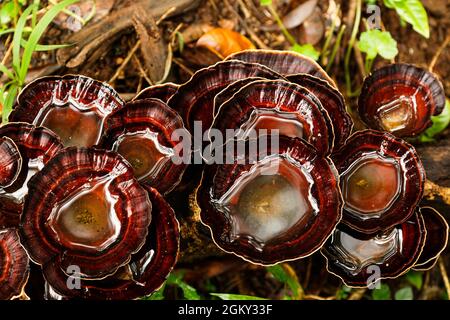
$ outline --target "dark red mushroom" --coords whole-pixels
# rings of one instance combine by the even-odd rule
[[[427,270],[433,267],[442,251],[447,247],[449,232],[449,227],[443,216],[436,210],[430,207],[420,207],[419,211],[423,217],[427,234],[425,245],[421,254],[414,267],[417,270]]]
[[[19,221],[19,215],[22,209],[24,198],[28,192],[27,183],[35,173],[42,169],[43,166],[63,148],[60,139],[52,132],[45,128],[23,123],[10,123],[0,127],[0,136],[11,140],[17,148],[20,154],[21,161],[21,165],[14,170],[20,169],[15,174],[14,181],[8,186],[4,188],[0,188],[0,227],[14,227],[18,225]],[[20,156],[15,153],[15,157]]]
[[[431,116],[441,113],[445,105],[445,93],[442,85],[438,79],[431,73],[425,70],[415,66],[406,64],[390,64],[375,71],[365,79],[359,99],[358,104],[358,111],[362,120],[371,128],[390,132],[401,137],[410,136],[414,136],[422,132],[431,125]]]
[[[192,133],[194,129],[194,121],[201,121],[203,132],[209,129],[213,120],[214,96],[230,84],[235,81],[251,77],[261,77],[271,79],[277,79],[282,77],[274,71],[260,64],[247,63],[235,60],[231,60],[218,63],[212,66],[197,71],[188,82],[180,86],[176,93],[168,101],[169,106],[176,110],[181,115],[188,130]]]
[[[172,83],[163,83],[165,84],[155,85],[146,88],[139,92],[133,100],[138,100],[152,98],[160,99],[162,101],[167,103],[168,100],[174,95],[177,90],[179,86],[179,85]]]
[[[292,82],[302,86],[309,90],[319,99],[323,108],[327,111],[334,129],[335,141],[334,150],[338,149],[343,145],[344,145],[351,133],[353,128],[353,121],[347,110],[344,98],[341,93],[326,81],[308,74],[298,74],[296,75],[288,76],[287,79]]]
[[[242,129],[242,138],[246,138],[252,134],[258,134],[262,128],[269,133],[274,129],[278,130],[279,135],[301,138],[310,143],[322,154],[328,153],[332,149],[334,141],[333,128],[327,112],[315,95],[303,87],[283,80],[257,80],[243,87],[221,106],[211,128],[219,130],[225,138],[227,129]]]
[[[389,133],[370,130],[356,132],[351,136],[345,145],[333,155],[333,160],[340,175],[341,188],[344,199],[344,211],[343,222],[354,229],[363,233],[376,233],[390,228],[405,221],[413,215],[416,206],[422,197],[425,180],[425,170],[419,157],[413,146]]]
[[[282,75],[287,76],[299,74],[308,74],[328,81],[333,87],[337,87],[335,83],[316,61],[304,55],[292,51],[270,50],[265,50],[257,49],[255,50],[244,50],[228,56],[226,60],[233,59],[253,63],[258,63],[266,66]]]
[[[40,78],[30,83],[22,90],[17,99],[17,104],[9,117],[9,121],[24,122],[49,128],[61,137],[64,146],[72,146],[89,147],[97,144],[102,134],[105,116],[122,107],[124,103],[114,89],[105,83],[100,82],[84,76],[76,76],[68,75],[60,77],[55,76]]]
[[[0,140],[0,189],[4,189],[14,183],[18,176],[22,166],[22,158],[19,150],[14,141],[7,137],[1,137]]]
[[[279,147],[274,147],[269,143],[266,148],[260,147],[257,154],[247,153],[243,164],[241,158],[235,158],[234,164],[212,165],[206,167],[201,184],[196,194],[202,222],[210,228],[214,241],[224,251],[233,253],[252,262],[266,265],[307,256],[319,249],[335,228],[341,217],[341,197],[334,168],[330,161],[318,155],[313,147],[297,138],[280,137]]]
[[[327,261],[327,268],[329,272],[341,278],[345,285],[352,287],[369,287],[377,283],[378,280],[389,278],[395,278],[403,274],[413,267],[421,252],[425,242],[426,236],[426,232],[423,220],[420,214],[416,213],[409,220],[391,229],[385,230],[375,235],[368,236],[354,231],[344,225],[339,226],[324,246],[321,251]]]
[[[27,253],[20,243],[18,234],[15,229],[1,229],[0,232],[0,300],[8,300],[21,297],[29,275],[29,259]]]
[[[74,266],[78,268],[82,278],[101,278],[111,274],[129,261],[131,255],[139,250],[144,242],[151,219],[151,203],[147,193],[134,177],[132,167],[117,153],[101,150],[70,147],[60,152],[38,173],[28,182],[29,193],[26,198],[22,215],[20,232],[21,240],[33,261],[42,266],[43,270],[54,264],[65,271]]]
[[[152,188],[147,188],[152,206],[152,220],[145,243],[139,251],[131,257],[131,261],[119,270],[116,274],[100,280],[82,280],[79,289],[68,289],[67,284],[68,276],[57,265],[51,264],[45,271],[45,277],[53,293],[64,298],[101,299],[113,300],[134,299],[149,295],[160,287],[164,282],[175,264],[179,249],[179,231],[178,224],[173,210],[156,190]]]
[[[173,161],[174,157],[182,158],[186,156],[179,141],[175,141],[176,137],[190,138],[190,134],[184,127],[181,117],[165,103],[158,99],[145,99],[132,101],[123,108],[115,112],[108,117],[105,126],[105,133],[99,145],[104,148],[118,152],[132,165],[135,175],[140,182],[154,187],[164,194],[171,191],[180,181],[187,164]]]

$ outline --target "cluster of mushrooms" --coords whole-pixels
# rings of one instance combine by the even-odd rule
[[[433,74],[414,66],[403,64],[393,64],[377,70],[366,79],[358,103],[358,115],[370,129],[352,133],[353,123],[343,98],[332,79],[311,59],[292,52],[265,50],[250,50],[237,53],[218,63],[195,73],[189,81],[181,85],[171,83],[149,87],[126,104],[109,85],[83,76],[46,77],[33,81],[22,90],[7,124],[0,127],[0,299],[33,297],[26,286],[28,277],[43,273],[43,299],[133,299],[149,295],[161,286],[176,263],[179,250],[180,232],[176,215],[165,197],[177,189],[189,164],[172,161],[175,155],[194,156],[189,150],[178,150],[173,132],[193,135],[196,121],[201,121],[204,132],[211,128],[224,132],[228,129],[279,131],[279,144],[269,143],[257,150],[258,161],[241,161],[255,156],[248,150],[235,157],[234,163],[200,164],[201,184],[194,189],[201,220],[210,229],[212,238],[219,248],[256,264],[269,265],[308,256],[319,250],[327,260],[328,269],[350,286],[367,286],[373,267],[377,265],[381,278],[395,278],[412,268],[423,270],[432,267],[447,244],[448,224],[433,208],[419,207],[424,187],[425,171],[414,147],[400,138],[415,136],[431,125],[430,117],[442,112],[445,102],[443,87]],[[238,138],[249,144],[253,138],[244,134]]]

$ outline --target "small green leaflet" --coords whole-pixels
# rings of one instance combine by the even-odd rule
[[[391,298],[391,292],[389,286],[386,284],[382,284],[381,283],[380,288],[372,290],[372,299],[375,300],[390,300]]]
[[[244,295],[236,294],[229,294],[213,293],[209,294],[211,295],[219,298],[222,300],[268,300],[266,299],[260,297]]]
[[[431,117],[432,122],[432,126],[425,131],[424,133],[419,136],[419,140],[422,142],[429,142],[434,141],[434,137],[443,131],[449,126],[450,122],[450,101],[446,99],[446,103],[444,109],[440,115],[434,116]]]
[[[422,288],[423,282],[423,273],[416,271],[411,270],[411,271],[408,272],[405,277],[406,277],[407,281],[417,289],[419,290]]]
[[[278,281],[287,285],[292,293],[292,297],[288,297],[286,298],[300,299],[304,292],[302,287],[298,281],[298,280],[293,277],[286,272],[282,265],[278,264],[279,265],[272,265],[274,266],[267,267],[267,271],[273,275]]]
[[[300,44],[296,44],[292,46],[290,50],[304,55],[309,57],[316,61],[317,61],[320,55],[320,52],[319,52],[315,49],[313,45],[309,44],[299,45]]]
[[[373,60],[378,55],[384,58],[389,60],[394,58],[398,55],[397,42],[392,37],[390,33],[386,31],[382,31],[377,29],[366,31],[361,34],[358,46],[361,51],[367,54],[367,59]]]
[[[395,294],[395,300],[413,300],[414,298],[413,292],[412,288],[408,286],[398,290]]]
[[[392,9],[395,9],[400,18],[412,25],[413,29],[420,34],[426,38],[429,38],[430,32],[427,13],[423,5],[420,0],[384,0],[385,6]]]

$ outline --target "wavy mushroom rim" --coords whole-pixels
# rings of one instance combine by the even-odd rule
[[[414,161],[410,167],[405,169],[401,166],[402,174],[403,179],[413,178],[418,180],[412,183],[403,182],[403,190],[400,190],[403,197],[397,196],[389,206],[389,209],[383,213],[384,217],[370,217],[363,220],[350,213],[344,208],[344,214],[342,222],[352,228],[361,233],[368,234],[375,234],[381,231],[402,223],[408,220],[414,213],[415,209],[422,197],[424,189],[424,184],[426,180],[426,173],[421,160],[414,147],[403,139],[399,138],[388,132],[383,132],[371,129],[354,132],[348,139],[347,143],[334,153],[332,155],[332,159],[341,176],[353,164],[358,161],[360,154],[369,151],[374,152],[378,155],[378,151],[382,150],[383,155],[395,155],[394,159],[401,159],[404,163],[406,152],[410,155],[408,162]],[[406,210],[404,206],[398,206],[399,201],[405,202],[410,196],[414,197],[409,203]],[[385,143],[386,141],[397,146],[391,148]],[[402,218],[396,218],[398,212],[402,213]],[[414,171],[406,178],[404,176],[409,171]],[[370,148],[363,146],[371,142]],[[370,137],[373,141],[367,141]],[[400,157],[400,151],[404,154]],[[361,147],[361,151],[356,149]],[[390,212],[389,217],[386,213]]]
[[[89,279],[101,279],[116,272],[120,267],[128,263],[132,254],[138,251],[143,245],[143,240],[146,236],[151,217],[147,210],[151,210],[147,194],[142,186],[136,180],[129,165],[121,156],[114,152],[92,148],[68,147],[57,154],[43,169],[30,179],[28,186],[33,196],[26,195],[23,213],[21,219],[19,233],[22,242],[27,251],[31,261],[43,267],[49,263],[58,263],[61,267],[75,265],[80,267],[82,277]],[[114,219],[119,220],[121,224],[118,230],[115,226],[114,234],[100,244],[92,245],[92,249],[87,250],[89,245],[65,239],[63,244],[58,232],[61,227],[56,228],[46,224],[47,218],[53,215],[53,204],[58,204],[61,211],[65,206],[60,203],[73,203],[86,192],[80,189],[88,183],[90,178],[94,178],[96,184],[89,188],[88,193],[105,183],[105,189],[116,201],[109,205],[114,212]],[[54,187],[50,190],[46,188],[38,188],[41,183]],[[140,208],[131,217],[129,211],[135,207]],[[117,253],[124,248],[129,249],[129,254]],[[120,203],[121,195],[125,195],[126,203]],[[45,213],[44,219],[35,213],[41,211]],[[102,249],[96,253],[92,253],[94,248]],[[104,220],[111,222],[109,215]],[[142,233],[133,237],[133,232]],[[43,196],[36,200],[38,194]],[[84,225],[83,219],[78,222]],[[130,204],[136,201],[136,206]],[[144,201],[141,205],[137,201]],[[117,258],[119,262],[113,262]],[[49,197],[49,202],[45,201]]]
[[[143,89],[138,93],[136,95],[131,101],[151,98],[159,99],[166,103],[169,102],[168,101],[178,89],[180,85],[172,82],[168,82],[161,84],[156,84]]]
[[[414,270],[414,265],[418,260],[423,249],[425,244],[427,231],[424,226],[424,222],[423,217],[418,213],[414,213],[417,218],[418,226],[419,230],[419,234],[421,235],[417,252],[411,260],[407,267],[403,267],[403,269],[400,273],[393,275],[382,276],[376,279],[376,281],[391,279],[396,279],[404,275],[411,270]],[[330,267],[331,265],[330,260],[324,252],[326,250],[324,246],[320,250],[321,255],[324,257],[326,264],[326,268],[327,272],[333,275],[341,280],[344,285],[348,287],[357,289],[368,288],[367,282],[365,285],[355,281],[355,282],[349,281],[336,271],[332,271]],[[403,222],[403,224],[407,222]]]
[[[320,242],[316,244],[312,250],[305,254],[295,256],[272,261],[263,262],[262,259],[254,259],[247,254],[241,253],[225,248],[222,243],[218,240],[218,236],[216,236],[212,225],[205,220],[202,214],[204,212],[199,203],[199,194],[202,193],[203,183],[205,179],[205,175],[207,174],[206,170],[203,170],[201,179],[199,185],[194,189],[193,196],[193,201],[189,203],[192,207],[191,209],[198,216],[201,223],[209,229],[212,241],[222,251],[228,254],[231,254],[242,259],[243,260],[255,265],[266,266],[272,266],[280,263],[299,260],[310,256],[319,251],[332,235],[341,221],[343,213],[343,200],[339,185],[339,175],[334,165],[329,156],[318,156],[317,159],[324,161],[329,165],[330,172],[336,181],[337,194],[339,206],[339,210],[337,210],[336,218],[334,222],[334,226]],[[301,144],[314,151],[314,147],[307,143],[297,138],[291,139],[301,141]]]
[[[246,54],[250,54],[254,53],[258,54],[275,55],[280,55],[289,56],[295,59],[297,59],[308,62],[316,71],[316,74],[307,73],[307,72],[302,72],[315,76],[319,73],[322,77],[321,78],[329,83],[332,87],[337,88],[337,86],[335,82],[321,66],[316,61],[309,57],[305,55],[292,51],[288,51],[269,49],[249,49],[240,51],[230,55],[224,59],[225,61],[233,59],[240,60],[239,57]],[[303,73],[301,72],[297,72],[290,74],[284,74],[274,69],[276,71],[284,76],[287,76],[299,73]],[[254,63],[265,64],[258,60],[250,61],[246,60],[242,60]],[[269,65],[268,67],[272,69]]]
[[[337,88],[332,86],[329,82],[321,78],[305,73],[295,74],[287,76],[288,80],[304,87],[312,92],[321,101],[322,105],[329,115],[334,128],[335,140],[335,144],[333,150],[343,146],[351,135],[354,127],[354,123],[351,116],[347,111],[347,107],[344,96],[342,94]],[[332,110],[327,109],[327,102],[323,102],[323,100],[328,100],[327,96],[322,94],[318,95],[314,89],[318,89],[318,87],[324,88],[337,99],[336,104],[337,108],[336,110],[341,116],[336,117]],[[301,83],[301,81],[305,81],[306,79],[307,85]],[[341,119],[342,121],[335,122],[335,119]]]
[[[386,65],[374,71],[365,78],[363,83],[362,94],[359,96],[357,109],[361,119],[365,124],[383,131],[384,129],[373,119],[369,119],[366,115],[367,105],[367,101],[369,94],[374,95],[373,90],[370,90],[371,86],[377,81],[393,74],[399,74],[394,72],[389,71],[394,68],[402,69],[400,74],[403,75],[407,74],[406,70],[411,69],[417,72],[421,72],[423,77],[425,74],[429,83],[424,83],[415,79],[415,86],[417,87],[421,86],[429,88],[429,95],[434,103],[433,108],[426,107],[426,119],[421,120],[422,124],[420,126],[414,125],[414,128],[406,130],[406,133],[401,133],[400,136],[407,137],[413,137],[422,132],[432,124],[431,116],[440,114],[445,106],[445,95],[444,88],[438,76],[434,73],[424,69],[416,65],[408,63],[396,63],[392,64]],[[395,81],[401,81],[404,77],[395,78]],[[384,79],[383,83],[390,81]],[[432,91],[432,86],[437,87]],[[410,79],[408,82],[412,82]],[[375,115],[371,115],[373,118]]]
[[[115,110],[122,108],[125,104],[125,102],[109,83],[99,81],[86,76],[73,74],[68,74],[61,76],[46,76],[36,79],[25,86],[21,91],[17,97],[15,105],[9,117],[9,121],[14,122],[24,122],[39,126],[44,126],[59,135],[64,142],[72,146],[72,136],[67,136],[67,133],[61,132],[62,128],[54,127],[55,121],[54,116],[50,118],[49,123],[45,123],[52,110],[54,111],[67,105],[73,105],[77,112],[81,113],[89,109],[97,111],[95,115],[98,119],[91,121],[96,121],[96,127],[93,132],[95,142],[85,145],[84,144],[90,142],[89,138],[82,142],[76,142],[74,146],[87,147],[94,146],[100,138],[104,120],[107,115]]]
[[[14,283],[14,288],[12,285],[3,283],[0,289],[0,294],[8,289],[10,291],[8,295],[4,296],[0,296],[0,300],[8,300],[23,299],[28,300],[25,290],[29,277],[30,273],[29,258],[27,253],[25,249],[20,242],[18,233],[15,228],[6,228],[0,230],[0,237],[3,238],[4,236],[8,237],[9,235],[14,238],[10,241],[13,241],[19,251],[19,257],[20,263],[16,261],[13,265],[10,261],[9,267],[19,266],[25,268],[18,273],[22,276],[18,279],[18,283]],[[3,239],[4,241],[8,241],[8,239]],[[7,250],[8,248],[4,249]],[[1,240],[0,243],[1,246]],[[11,254],[11,252],[8,253]]]
[[[48,285],[61,299],[76,298],[96,300],[101,300],[105,299],[110,300],[135,299],[149,295],[160,289],[173,269],[177,262],[180,250],[180,227],[174,211],[157,190],[150,187],[145,187],[151,198],[157,213],[152,212],[155,218],[149,226],[149,231],[146,242],[139,252],[135,253],[128,264],[128,268],[131,270],[130,265],[139,261],[140,256],[144,257],[155,248],[160,247],[154,259],[146,266],[141,278],[132,280],[130,279],[123,280],[111,279],[118,281],[117,286],[108,286],[108,278],[114,277],[116,274],[100,280],[81,280],[81,289],[77,291],[77,295],[73,295],[74,291],[67,288],[66,283],[68,276],[60,269],[53,265],[49,265],[44,271]],[[159,268],[164,262],[168,266],[155,281],[152,272],[158,272]],[[142,277],[152,278],[147,282],[143,281]],[[95,284],[103,281],[104,288]],[[164,236],[152,236],[153,234],[157,235],[160,231]],[[176,245],[167,245],[169,242]],[[146,248],[148,244],[152,248]],[[154,233],[150,232],[153,229]]]
[[[108,150],[119,151],[114,149],[114,147],[120,138],[132,133],[141,133],[145,131],[158,134],[154,143],[165,148],[169,148],[174,151],[173,156],[179,156],[183,158],[185,150],[182,149],[178,150],[179,141],[173,140],[173,133],[178,132],[175,136],[184,137],[192,136],[186,128],[180,115],[160,99],[150,98],[145,99],[136,99],[126,104],[124,108],[118,110],[109,115],[106,119],[105,129],[98,147],[104,148]],[[138,177],[139,183],[154,187],[164,194],[167,194],[174,190],[181,181],[187,166],[185,163],[176,164],[170,160],[162,165],[161,171],[156,174],[160,177],[164,176],[164,179],[150,178],[147,176],[142,179]],[[128,161],[127,157],[122,154],[125,158]]]
[[[0,148],[7,148],[4,150],[5,154],[8,154],[9,160],[7,160],[5,164],[2,163],[3,168],[0,169],[5,171],[6,177],[0,176],[0,189],[4,189],[9,187],[14,184],[18,177],[22,168],[23,159],[19,149],[15,142],[10,138],[6,136],[2,136],[4,137],[0,137]]]
[[[281,79],[270,80],[268,79],[264,79],[260,80],[251,81],[238,90],[227,100],[219,107],[217,114],[213,119],[210,129],[217,129],[216,124],[219,123],[227,123],[223,121],[218,121],[222,118],[229,118],[227,111],[223,111],[227,106],[232,105],[234,100],[244,99],[245,101],[248,97],[245,91],[250,89],[253,86],[259,85],[263,86],[271,84],[275,85],[277,84],[286,86],[287,89],[294,91],[294,87],[299,94],[303,95],[303,99],[308,98],[311,102],[310,106],[315,105],[317,106],[316,115],[311,114],[310,122],[319,121],[317,120],[323,121],[322,125],[324,125],[322,129],[326,129],[327,133],[327,145],[322,150],[312,142],[301,137],[301,139],[309,144],[312,144],[318,152],[325,156],[329,155],[334,148],[335,142],[335,133],[329,113],[322,105],[321,101],[308,89],[298,84]],[[247,110],[247,114],[251,110],[258,110],[257,106],[252,105],[252,109]],[[315,138],[314,132],[310,132],[310,137],[307,139]],[[281,106],[279,105],[273,108],[273,110],[278,111]],[[211,141],[211,130],[208,133],[208,140]],[[289,111],[289,113],[298,113],[298,111]],[[241,126],[246,123],[245,121],[239,124]],[[240,107],[241,111],[243,110],[238,104],[234,104]],[[319,136],[320,131],[315,134]],[[305,108],[305,109],[312,110],[312,108]],[[225,141],[226,145],[229,141]],[[321,144],[317,140],[317,144]],[[238,128],[230,128],[233,129],[240,129]],[[242,94],[244,96],[239,98]],[[249,117],[245,120],[248,121]],[[299,103],[297,106],[301,106]]]
[[[209,94],[214,93],[213,97],[227,86],[235,81],[251,77],[259,77],[279,79],[284,79],[285,78],[268,67],[261,64],[244,62],[239,60],[226,60],[224,61],[220,61],[208,67],[200,69],[194,73],[188,81],[181,85],[179,87],[176,93],[168,100],[167,104],[181,115],[187,129],[191,132],[193,131],[191,120],[192,109],[195,104]],[[227,81],[225,84],[211,86],[211,84],[207,84],[205,88],[199,88],[199,82],[204,86],[204,82],[198,80],[209,75],[218,75],[223,67]],[[244,76],[234,76],[230,71],[232,67],[239,68],[243,70],[247,69],[255,71]],[[213,105],[211,104],[210,112],[206,116],[206,121],[211,123],[213,115]],[[180,102],[187,98],[190,99],[187,108],[185,104]],[[200,96],[196,95],[195,89],[204,91]],[[207,130],[210,126],[210,123],[206,123],[203,130]]]
[[[423,212],[422,213],[423,209],[431,211],[440,221],[444,225],[445,233],[445,239],[440,248],[435,255],[428,257],[428,259],[424,261],[420,261],[421,258],[420,255],[413,268],[413,269],[417,271],[426,271],[432,269],[438,261],[439,257],[446,248],[448,243],[449,237],[449,226],[444,217],[440,212],[433,208],[429,206],[425,206],[418,208],[424,220],[425,228],[426,230],[427,226],[425,219],[425,216]],[[425,250],[426,246],[426,241],[422,252],[422,254]],[[428,231],[427,229],[427,234],[432,234]]]

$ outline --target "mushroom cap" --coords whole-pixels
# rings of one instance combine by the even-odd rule
[[[348,287],[369,287],[374,284],[379,280],[389,278],[396,278],[407,272],[416,262],[421,252],[425,242],[426,236],[426,232],[422,216],[417,212],[405,222],[393,228],[371,236],[359,233],[344,225],[340,224],[334,233],[321,250],[322,255],[326,258],[328,271],[341,279]]]
[[[8,300],[21,296],[28,279],[29,271],[29,259],[27,253],[20,243],[16,229],[1,229],[0,232],[0,300]]]
[[[253,63],[258,63],[266,66],[284,76],[288,76],[305,73],[325,80],[333,87],[338,88],[331,78],[322,68],[318,63],[309,57],[292,51],[257,49],[251,49],[238,52],[227,57],[226,60],[230,60],[230,59],[243,61]]]
[[[150,99],[134,100],[121,109],[108,116],[105,126],[105,132],[100,143],[101,147],[119,152],[123,156],[137,169],[135,173],[141,171],[137,167],[144,168],[146,163],[151,173],[143,176],[139,181],[157,189],[162,193],[168,193],[180,182],[187,165],[183,163],[177,164],[171,159],[175,156],[182,158],[186,150],[180,149],[179,141],[174,141],[175,137],[189,138],[190,134],[185,128],[181,117],[165,103],[158,99]],[[141,146],[139,150],[125,150],[123,154],[120,150],[122,145],[127,145],[126,138],[135,140],[129,142],[129,149],[134,145]],[[153,162],[152,157],[161,157]],[[143,144],[150,149],[143,149]],[[135,161],[139,162],[133,165]]]
[[[425,169],[416,151],[413,146],[389,133],[372,130],[365,130],[354,133],[343,147],[333,154],[332,158],[341,177],[341,188],[344,195],[344,212],[342,222],[361,233],[372,234],[388,229],[407,220],[412,216],[417,205],[422,197],[425,180]],[[387,206],[383,207],[380,212],[364,213],[357,209],[351,209],[346,198],[347,187],[351,184],[350,178],[356,174],[360,168],[371,161],[379,161],[386,164],[395,169],[398,188]],[[386,187],[391,187],[390,183],[382,181],[388,181],[386,177],[380,180],[376,175],[372,177],[363,177],[362,183],[368,178],[374,178]],[[378,189],[374,196],[381,194]],[[361,186],[361,191],[365,187],[364,182]],[[369,204],[370,197],[364,201]],[[367,184],[370,189],[370,179]]]
[[[77,298],[98,300],[103,299],[111,300],[134,299],[148,295],[160,288],[175,265],[179,251],[179,227],[173,210],[156,189],[146,187],[152,204],[152,220],[145,243],[139,251],[132,255],[130,262],[115,274],[100,280],[81,280],[80,289],[71,290],[66,287],[68,276],[56,265],[52,264],[44,270],[47,281],[54,293],[66,298]]]
[[[281,136],[278,147],[269,143],[266,149],[262,148],[258,150],[258,159],[254,158],[254,154],[247,153],[243,164],[241,158],[234,157],[234,164],[211,164],[205,168],[201,184],[195,195],[200,211],[201,221],[210,228],[213,239],[222,250],[232,253],[253,263],[267,265],[308,256],[320,248],[333,231],[341,217],[341,195],[339,190],[337,174],[331,161],[317,154],[314,148],[298,138],[289,138]],[[246,141],[246,151],[250,142]]]
[[[23,88],[18,97],[16,105],[9,117],[10,122],[24,122],[40,126],[45,126],[59,135],[66,146],[90,147],[98,143],[102,133],[104,120],[107,115],[123,106],[124,102],[111,86],[85,76],[77,75],[67,75],[63,76],[52,76],[40,78],[32,82]]]
[[[431,73],[425,70],[415,66],[407,64],[390,64],[374,71],[374,72],[365,79],[358,102],[358,112],[362,120],[371,128],[379,130],[383,130],[391,132],[400,137],[406,137],[418,135],[431,125],[431,116],[436,115],[441,113],[445,105],[445,94],[444,89],[440,81]]]
[[[260,77],[272,79],[277,79],[283,77],[274,71],[262,65],[234,60],[217,62],[216,64],[207,68],[201,69],[194,74],[189,81],[179,87],[176,93],[169,99],[168,103],[170,107],[179,112],[188,130],[192,133],[194,128],[194,121],[201,121],[203,132],[209,129],[213,120],[214,96],[230,84],[235,81],[251,77]]]
[[[133,99],[134,100],[139,100],[152,98],[159,99],[162,101],[167,103],[168,100],[174,95],[180,85],[173,83],[167,83],[150,86],[140,91]]]
[[[38,173],[30,181],[28,185],[29,190],[21,217],[20,231],[21,241],[34,262],[42,266],[44,271],[51,265],[56,265],[64,270],[77,266],[82,278],[101,278],[109,275],[128,262],[132,254],[138,251],[144,243],[151,218],[151,203],[147,193],[137,181],[129,164],[117,153],[103,150],[69,147],[60,152]]]
[[[19,150],[13,140],[7,137],[1,137],[0,140],[0,189],[3,189],[13,184],[17,178],[20,172],[22,165],[22,158]]]

